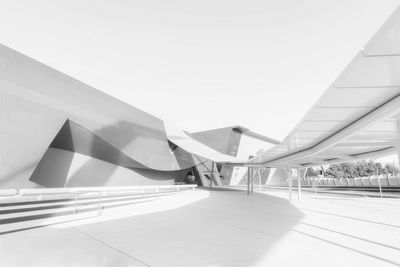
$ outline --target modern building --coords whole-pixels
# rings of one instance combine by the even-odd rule
[[[268,170],[267,177],[278,176],[279,180],[288,178],[285,169],[302,169],[313,166],[400,153],[400,83],[398,67],[400,63],[400,45],[398,35],[400,31],[400,9],[398,9],[358,54],[287,137],[281,142],[254,133],[242,126],[236,126],[195,133],[187,133],[171,123],[162,120],[101,92],[87,85],[0,44],[0,188],[107,186],[155,184],[182,182],[189,176],[196,177],[198,185],[210,185],[214,184],[235,185],[241,182],[246,173],[246,167],[275,168],[280,170]],[[263,141],[271,146],[257,155],[256,151],[240,155],[239,143],[244,136]]]
[[[260,136],[242,127],[233,127],[190,134],[179,129],[171,123],[162,120],[99,91],[92,87],[38,62],[0,44],[0,188],[59,187],[113,186],[167,184],[184,181],[187,176],[195,176],[199,185],[217,184],[221,184],[219,171],[222,171],[226,179],[221,181],[230,180],[233,167],[222,167],[221,163],[235,161],[241,137],[245,132],[260,139]],[[263,137],[268,142],[276,144],[275,140]]]

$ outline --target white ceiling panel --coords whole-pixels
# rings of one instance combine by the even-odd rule
[[[400,27],[400,6],[367,44],[364,49],[366,55],[381,55],[396,54],[400,54],[400,41],[399,37]]]
[[[400,86],[400,56],[364,56],[361,51],[338,78],[333,85],[336,87],[379,87]]]
[[[325,131],[297,131],[292,135],[293,137],[293,139],[313,139],[318,138],[324,136],[330,135],[331,132]]]
[[[352,155],[363,153],[370,153],[366,156],[377,155],[381,152],[394,151],[390,149],[395,144],[400,143],[400,137],[397,126],[400,119],[400,8],[394,14],[365,47],[365,50],[359,52],[331,86],[310,110],[298,125],[290,133],[283,142],[254,160],[258,163],[283,166],[295,166],[299,163],[311,163],[326,158],[338,158],[346,160],[356,159]]]
[[[376,107],[383,102],[387,101],[400,94],[400,87],[384,87],[376,88],[372,87],[342,88],[331,87],[328,90],[318,102],[318,107]],[[359,97],[367,95],[369,97]]]
[[[335,120],[338,121],[351,121],[373,110],[373,108],[369,108],[365,107],[363,108],[315,108],[311,113],[310,112],[306,118],[307,121],[320,121],[324,120],[331,121]]]
[[[304,121],[297,129],[297,130],[302,131],[307,131],[305,130],[314,131],[331,131],[338,128],[341,128],[351,122],[349,121]]]
[[[358,132],[347,139],[352,140],[356,139],[360,140],[364,140],[368,139],[375,140],[396,139],[398,139],[398,135],[397,132]]]
[[[397,130],[397,126],[396,121],[392,120],[393,121],[378,121],[374,123],[369,124],[362,128],[362,131],[392,131],[396,132]]]

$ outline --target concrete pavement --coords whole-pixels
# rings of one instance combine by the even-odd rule
[[[151,203],[144,203],[107,210],[101,217],[0,236],[0,250],[1,266],[230,266],[400,266],[400,222],[399,201],[394,199],[387,200],[352,197],[321,196],[305,192],[302,202],[296,201],[291,205],[287,200],[287,192],[281,191],[258,193],[249,196],[243,191],[216,189],[190,191],[180,195],[167,197]]]

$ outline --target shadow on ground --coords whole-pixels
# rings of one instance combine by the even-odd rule
[[[275,243],[295,225],[304,215],[291,205],[286,200],[264,194],[255,194],[248,196],[242,191],[214,188],[209,190],[210,196],[205,199],[177,209],[145,215],[77,227],[82,232],[151,266],[252,266],[273,247]]]

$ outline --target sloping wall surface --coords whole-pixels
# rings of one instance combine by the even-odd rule
[[[232,127],[228,127],[224,128],[216,129],[200,132],[192,133],[189,135],[194,139],[206,145],[219,152],[235,157],[237,154],[242,134],[239,132],[233,130]]]
[[[221,153],[236,157],[238,151],[242,135],[243,134],[237,131],[234,131],[232,127],[228,127],[224,128],[216,129],[200,132],[192,133],[189,135],[194,139],[212,148]],[[233,172],[234,167],[229,165],[222,165],[220,173],[221,175],[221,183],[224,185],[230,185],[231,183]]]
[[[166,172],[184,170],[195,165],[189,154],[178,149],[172,152],[165,133],[163,121],[153,116],[99,91],[87,85],[0,44],[0,188],[19,186],[30,186],[29,178],[53,141],[68,120],[74,124],[71,134],[75,144],[80,144],[78,148],[89,153],[79,152],[105,160],[96,156],[102,154],[102,149],[107,146],[97,147],[100,140],[103,145],[108,144],[108,149],[114,148],[114,155],[124,155],[118,162],[108,162],[125,166]]]
[[[31,176],[29,180],[43,187],[87,187],[93,186],[97,187],[106,186],[118,186],[164,184],[172,184],[187,173],[187,170],[170,172],[166,172],[141,169],[131,169],[123,167],[77,153],[53,148],[49,148]]]

